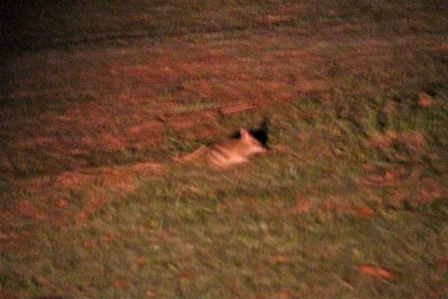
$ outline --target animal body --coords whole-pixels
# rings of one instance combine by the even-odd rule
[[[250,156],[257,154],[265,153],[267,151],[258,140],[251,135],[246,129],[242,128],[240,131],[240,137],[237,139],[232,139],[226,140],[222,142],[216,143],[211,146],[207,154],[207,161],[209,165],[215,168],[226,168],[232,165],[247,162]]]
[[[250,157],[257,154],[265,153],[267,150],[260,142],[249,133],[246,129],[242,128],[239,132],[240,137],[226,140],[213,144],[209,147],[202,146],[197,150],[181,158],[175,159],[180,162],[186,162],[195,160],[202,156],[205,156],[207,164],[212,168],[223,169],[233,165],[248,162]]]

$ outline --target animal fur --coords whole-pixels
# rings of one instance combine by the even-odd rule
[[[181,162],[188,162],[197,159],[202,156],[205,156],[206,162],[211,168],[224,169],[237,164],[248,162],[250,157],[257,154],[261,154],[267,151],[265,147],[245,129],[243,127],[239,133],[239,138],[229,139],[213,144],[209,147],[202,146],[197,150],[177,160]]]

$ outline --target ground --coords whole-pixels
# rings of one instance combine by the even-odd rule
[[[0,144],[0,297],[11,298],[199,298],[367,298],[378,297],[443,298],[448,292],[448,208],[447,203],[448,179],[448,85],[448,5],[443,1],[235,1],[96,1],[86,3],[73,1],[49,7],[30,2],[21,6],[5,3],[7,21],[1,31]],[[256,128],[268,118],[268,154],[252,159],[251,163],[223,171],[211,170],[199,162],[177,163],[176,158],[231,135],[241,127]]]

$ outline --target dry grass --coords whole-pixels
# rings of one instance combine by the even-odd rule
[[[383,297],[438,298],[446,294],[447,208],[447,78],[446,5],[443,1],[402,1],[398,3],[363,1],[311,1],[300,4],[289,1],[212,1],[195,1],[185,14],[185,2],[147,3],[106,3],[95,1],[83,8],[75,4],[67,15],[56,9],[30,7],[29,14],[47,10],[67,27],[49,26],[50,17],[37,24],[34,31],[19,30],[13,39],[3,32],[0,41],[12,41],[11,47],[2,52],[0,109],[0,250],[0,296],[12,298],[50,296],[100,298],[194,298],[198,296],[214,298]],[[255,128],[266,115],[270,118],[269,153],[247,165],[220,172],[192,163],[176,163],[173,158],[186,155],[215,140],[225,138],[241,126]]]

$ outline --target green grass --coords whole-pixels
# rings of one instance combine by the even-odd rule
[[[447,181],[448,166],[447,39],[446,4],[442,1],[340,1],[333,1],[133,1],[99,1],[19,8],[10,11],[11,16],[22,16],[4,26],[0,41],[7,46],[2,50],[0,104],[0,298],[36,298],[55,295],[65,298],[442,298],[448,291],[448,228]],[[173,159],[230,136],[242,126],[255,129],[265,117],[269,117],[269,152],[246,164],[222,172],[207,168],[202,162],[178,163]],[[226,114],[221,110],[248,102],[258,108]],[[18,28],[13,38],[7,34],[10,28]]]

